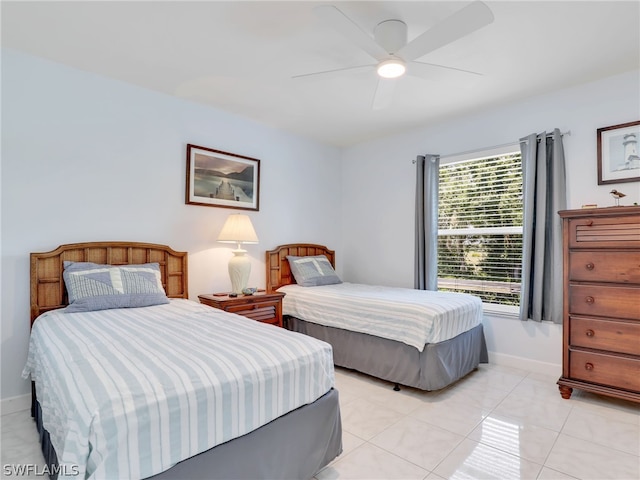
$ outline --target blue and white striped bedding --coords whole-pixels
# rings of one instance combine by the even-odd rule
[[[277,290],[286,294],[283,301],[283,314],[295,317],[309,322],[372,335],[401,342],[414,347],[422,351],[427,343],[437,343],[454,337],[482,323],[482,302],[480,298],[471,295],[449,292],[431,291],[348,283],[310,287],[303,287],[294,284],[281,287]]]
[[[77,465],[80,478],[143,478],[162,472],[180,461],[247,433],[303,405],[314,402],[335,384],[331,346],[312,338],[186,300],[172,300],[170,304],[146,307],[66,314],[61,310],[48,312],[36,319],[31,336],[28,359],[22,376],[35,380],[45,428],[49,431],[60,465],[68,465],[67,470],[74,473]]]

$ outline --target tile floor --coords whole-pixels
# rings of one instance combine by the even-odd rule
[[[573,479],[640,479],[640,405],[575,390],[570,400],[563,400],[558,393],[557,378],[496,365],[482,365],[479,369],[447,389],[436,392],[422,392],[408,387],[394,393],[391,384],[344,369],[337,369],[336,382],[341,398],[344,453],[316,475],[317,480],[342,479]]]
[[[590,394],[576,390],[569,401],[561,399],[555,383],[557,378],[497,365],[482,365],[479,369],[449,388],[436,392],[425,392],[408,388],[393,392],[392,384],[347,370],[337,368],[336,381],[341,399],[344,453],[315,476],[317,480],[342,479],[522,479],[640,479],[640,405]],[[1,461],[3,466],[10,463],[29,464],[42,463],[35,427],[27,411],[1,416],[2,439]]]

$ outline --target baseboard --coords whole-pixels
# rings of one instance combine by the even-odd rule
[[[15,413],[20,411],[27,410],[31,408],[31,394],[25,394],[0,400],[0,415],[5,415]]]
[[[519,357],[496,352],[489,352],[489,362],[498,365],[522,369],[537,373],[560,377],[562,373],[562,365],[539,361],[522,357]]]

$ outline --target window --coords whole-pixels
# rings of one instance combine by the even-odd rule
[[[519,151],[499,155],[441,164],[439,176],[438,267],[438,289],[468,293],[481,297],[484,303],[519,306],[522,245],[522,229],[523,207],[521,158]]]

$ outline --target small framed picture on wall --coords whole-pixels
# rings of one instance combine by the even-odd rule
[[[598,180],[599,185],[616,183],[640,181],[640,158],[639,154],[640,130],[640,121],[626,123],[597,129]]]
[[[260,160],[253,158],[200,146],[187,144],[186,200],[186,204],[250,210],[259,210],[259,196]]]

